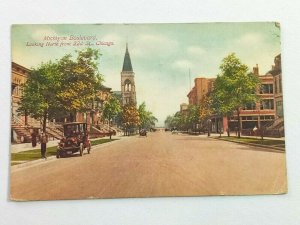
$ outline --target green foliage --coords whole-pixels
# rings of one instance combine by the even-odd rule
[[[156,117],[154,116],[152,112],[148,111],[147,111],[145,102],[144,102],[139,106],[138,110],[140,119],[140,128],[142,128],[149,129],[155,126],[155,122],[157,122],[158,121]]]
[[[117,140],[120,140],[118,139],[100,139],[96,140],[92,140],[91,143],[92,146],[106,143]]]
[[[32,70],[26,82],[23,86],[23,94],[21,98],[20,105],[18,110],[19,114],[24,115],[28,115],[34,118],[45,122],[47,118],[52,118],[57,115],[61,115],[62,113],[63,106],[58,100],[56,96],[57,91],[60,89],[60,77],[57,72],[58,68],[58,64],[50,61],[47,63],[43,63],[36,68]]]
[[[196,105],[190,105],[188,106],[187,117],[187,121],[190,126],[194,125],[192,124],[197,124],[199,121],[199,113],[200,107]]]
[[[90,104],[92,100],[95,96],[98,90],[102,89],[101,88],[102,77],[98,70],[97,60],[98,60],[100,54],[98,50],[89,48],[81,51],[77,51],[77,56],[76,60],[73,60],[71,55],[67,55],[58,61],[59,67],[59,72],[61,79],[61,87],[57,94],[58,99],[62,104],[67,112],[85,111],[91,108]]]
[[[248,143],[255,144],[266,145],[271,146],[284,148],[285,146],[285,141],[283,140],[279,140],[271,139],[273,140],[267,139],[263,139],[265,140],[260,139],[253,137],[255,138],[244,137],[240,138],[234,137],[222,137],[218,139],[231,141],[235,142],[240,143]]]
[[[201,123],[203,123],[207,121],[213,113],[212,104],[212,98],[209,94],[208,96],[205,96],[201,99],[199,109],[199,118]]]
[[[64,117],[73,112],[80,111],[85,111],[89,109],[91,103],[97,92],[101,87],[102,77],[98,71],[97,61],[100,55],[99,51],[88,48],[82,51],[78,51],[76,60],[72,59],[72,55],[66,55],[55,63],[51,61],[42,64],[32,70],[27,81],[23,87],[23,94],[18,112],[23,115],[28,115],[38,120],[42,120],[45,128],[46,119]]]
[[[239,116],[240,108],[244,107],[245,105],[257,102],[258,98],[256,91],[259,86],[260,82],[259,77],[248,72],[248,68],[244,63],[243,65],[233,52],[223,59],[223,62],[220,67],[221,73],[217,77],[214,83],[214,89],[212,94],[212,98],[213,106],[215,112],[220,115],[231,115],[235,111],[237,112],[239,121]],[[240,135],[240,126],[239,128],[239,137]]]
[[[117,116],[121,111],[121,106],[119,100],[113,96],[111,96],[108,101],[104,103],[103,116],[104,118],[109,120],[115,116]]]
[[[170,129],[175,128],[181,130],[187,130],[190,124],[189,121],[188,115],[182,112],[178,111],[172,116],[168,116],[165,121],[165,127]]]
[[[135,127],[140,125],[140,118],[139,113],[135,105],[133,104],[128,104],[123,107],[123,115],[122,113],[123,119],[123,123],[126,128],[128,128]]]
[[[214,83],[213,98],[214,104],[216,111],[222,114],[226,115],[231,114],[234,110],[238,110],[247,104],[254,103],[258,100],[258,96],[256,94],[256,90],[260,82],[258,76],[253,75],[252,73],[248,73],[248,68],[244,63],[243,65],[233,52],[232,54],[223,59],[223,63],[220,67],[221,71]]]
[[[35,150],[31,150],[15,153],[11,153],[11,161],[29,161],[36,160],[41,158],[41,150],[39,149],[33,149]],[[57,146],[53,146],[55,147],[48,147],[46,153],[47,157],[56,155],[57,150]]]
[[[15,162],[11,164],[13,165],[19,164],[21,163],[28,161],[36,160],[41,158],[41,150],[39,149],[32,149],[34,150],[30,150],[16,153],[11,153],[11,161],[22,161],[20,162]],[[96,140],[92,140],[91,143],[92,146],[98,145],[117,140],[120,140],[118,139],[100,139]],[[47,156],[55,156],[57,151],[57,146],[52,146],[54,147],[48,147],[46,153]]]

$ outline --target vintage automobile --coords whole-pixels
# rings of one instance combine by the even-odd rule
[[[145,129],[141,129],[139,133],[141,137],[142,136],[147,136],[147,131]]]
[[[80,156],[82,156],[85,149],[87,149],[88,154],[90,154],[91,148],[91,144],[87,130],[87,125],[86,123],[78,122],[74,122],[70,123],[65,123],[63,126],[63,137],[58,144],[56,157],[58,158],[67,156],[77,152],[79,152]]]

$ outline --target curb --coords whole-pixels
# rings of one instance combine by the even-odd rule
[[[229,140],[221,139],[217,137],[209,137],[216,140],[223,141],[231,142],[244,145],[248,145],[256,147],[266,148],[274,150],[272,151],[274,152],[283,153],[285,152],[285,148],[281,148],[267,145],[256,144],[252,143],[247,143],[239,141]]]
[[[47,157],[47,159],[39,159],[30,161],[23,163],[17,164],[19,165],[10,166],[10,171],[13,172],[20,169],[27,167],[30,167],[34,165],[41,164],[45,162],[48,162],[53,160],[56,159],[56,156],[49,156],[51,157]]]
[[[55,157],[57,156],[49,156],[51,157],[47,157],[47,159],[40,159],[29,161],[22,163],[16,165],[10,166],[10,171],[13,172],[26,167],[32,167],[30,166],[41,164],[47,162],[52,161],[57,158]],[[95,147],[99,148],[104,147],[113,143],[113,142],[122,140],[122,138],[119,139],[114,141],[113,141],[100,144],[91,146],[94,147]]]

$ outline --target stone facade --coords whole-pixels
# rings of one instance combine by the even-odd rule
[[[272,66],[272,70],[267,73],[271,75],[274,77],[273,83],[274,87],[275,108],[276,112],[276,118],[283,118],[284,113],[283,112],[283,100],[282,83],[282,79],[281,60],[281,54],[280,54],[276,56],[274,60],[274,65]]]
[[[11,95],[12,101],[11,99],[12,118],[17,120],[19,119],[25,122],[25,117],[23,116],[19,116],[17,112],[22,95],[22,85],[26,83],[28,75],[29,75],[30,71],[29,69],[14,62],[12,62],[12,69],[11,86],[12,90]]]
[[[122,100],[122,104],[123,106],[127,104],[132,104],[136,105],[136,94],[135,83],[134,78],[135,74],[133,71],[130,57],[128,49],[128,45],[126,43],[126,50],[124,58],[123,68],[121,74],[121,84]]]

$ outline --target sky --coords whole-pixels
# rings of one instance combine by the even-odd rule
[[[66,54],[76,55],[75,51],[88,47],[85,40],[81,47],[76,40],[69,40],[71,36],[78,37],[91,37],[90,43],[94,45],[88,46],[100,50],[99,69],[104,78],[104,85],[112,88],[113,92],[121,89],[120,79],[127,41],[135,78],[137,100],[138,104],[145,102],[147,107],[158,119],[158,126],[163,126],[166,117],[180,110],[180,103],[188,103],[187,95],[194,84],[194,77],[216,77],[219,72],[219,67],[224,57],[233,52],[251,70],[257,63],[261,75],[266,74],[274,63],[274,57],[280,53],[280,31],[274,22],[258,22],[256,23],[200,23],[178,24],[101,24],[39,25],[13,25],[11,30],[12,48],[12,61],[28,68],[34,68],[43,62],[59,59]],[[58,46],[47,46],[44,39],[48,37],[52,38],[67,38],[58,42]],[[70,43],[70,46],[59,46],[62,43]],[[56,44],[57,40],[51,40],[52,44]]]

